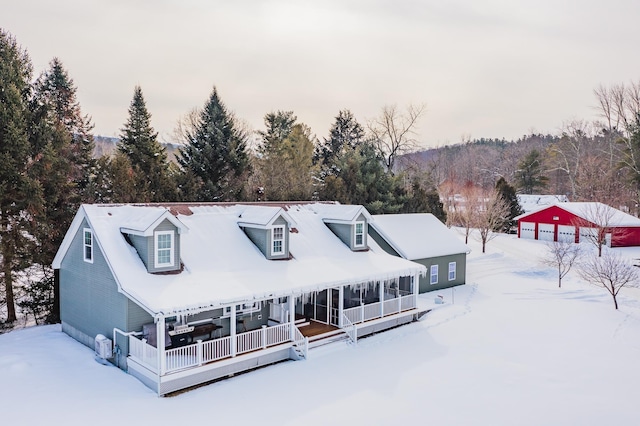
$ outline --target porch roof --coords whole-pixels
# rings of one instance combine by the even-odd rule
[[[289,207],[287,212],[295,223],[297,231],[289,233],[291,260],[267,260],[238,225],[240,206],[190,207],[191,215],[178,215],[178,219],[191,231],[180,236],[181,258],[185,269],[179,274],[150,274],[133,247],[127,243],[120,231],[121,225],[140,213],[136,210],[150,207],[129,205],[113,206],[84,205],[83,210],[119,286],[120,290],[152,313],[165,315],[177,312],[205,310],[222,305],[296,294],[348,284],[427,273],[424,266],[387,254],[376,246],[365,252],[353,252],[334,235],[311,206],[301,205]]]

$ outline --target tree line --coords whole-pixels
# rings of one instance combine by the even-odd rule
[[[253,133],[226,106],[215,86],[200,108],[194,108],[181,119],[175,131],[181,144],[174,162],[170,160],[153,127],[141,87],[135,86],[115,154],[93,158],[94,139],[90,117],[83,113],[76,95],[76,86],[61,61],[55,57],[35,80],[29,55],[8,32],[0,29],[0,285],[0,323],[12,324],[17,318],[16,304],[40,322],[59,322],[54,275],[50,265],[79,205],[83,203],[298,201],[329,200],[363,205],[372,213],[431,212],[444,221],[446,216],[436,188],[428,175],[416,172],[406,173],[395,166],[396,159],[416,146],[415,125],[424,111],[424,106],[410,106],[405,112],[393,107],[384,107],[379,117],[362,126],[348,109],[339,111],[326,138],[318,139],[307,125],[299,121],[293,111],[273,111],[264,115],[264,129]]]

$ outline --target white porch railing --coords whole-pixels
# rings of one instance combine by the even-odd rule
[[[303,357],[307,360],[308,354],[308,345],[309,339],[303,335],[297,327],[294,327],[294,346]]]
[[[350,322],[355,324],[389,315],[396,314],[403,311],[416,308],[416,301],[414,295],[407,295],[399,298],[389,299],[383,302],[379,302],[358,306],[353,308],[345,309],[343,312],[344,317]]]
[[[172,348],[165,351],[166,369],[167,373],[193,367],[232,356],[231,351],[231,336],[207,341],[197,341],[196,343],[176,348]],[[272,327],[267,327],[236,335],[236,355],[291,341],[290,336],[291,325],[287,323]],[[144,340],[139,340],[133,336],[129,336],[129,355],[154,372],[158,372],[158,358],[157,349],[149,344]]]
[[[416,299],[414,295],[409,295],[405,296],[401,296],[401,310],[403,311],[416,308]]]
[[[342,328],[350,339],[354,344],[357,344],[357,329],[354,323],[351,322],[347,316],[343,314],[343,326]]]
[[[156,348],[148,344],[146,339],[141,340],[130,334],[129,339],[129,356],[130,356],[138,361],[154,372],[158,372],[158,356]]]

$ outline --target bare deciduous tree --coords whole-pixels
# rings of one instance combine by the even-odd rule
[[[607,245],[607,240],[611,241],[615,238],[621,237],[625,231],[616,225],[621,225],[618,216],[617,210],[605,204],[597,202],[583,204],[580,214],[580,218],[573,221],[573,225],[577,227],[580,234],[581,241],[587,241],[597,248],[599,257],[602,256],[603,246]]]
[[[547,242],[547,251],[541,261],[543,264],[557,269],[558,273],[558,287],[561,288],[562,279],[567,275],[581,255],[581,246],[573,242],[565,241],[559,241],[555,242]]]
[[[501,197],[495,189],[482,197],[479,206],[475,213],[476,220],[475,222],[479,232],[480,240],[482,244],[482,251],[484,254],[487,242],[494,238],[502,227],[509,216],[510,208],[509,204]]]
[[[381,115],[377,118],[370,121],[367,125],[376,147],[384,159],[386,167],[392,174],[396,158],[400,155],[407,153],[416,149],[417,145],[416,134],[416,129],[417,123],[427,108],[424,104],[416,105],[410,104],[404,113],[400,112],[395,105],[383,107]]]
[[[596,286],[606,289],[612,296],[614,303],[615,309],[618,309],[617,297],[620,291],[623,287],[638,286],[638,269],[627,260],[618,254],[606,250],[602,257],[591,256],[582,262],[579,273],[584,280]]]

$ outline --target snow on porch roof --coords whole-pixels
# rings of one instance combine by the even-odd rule
[[[425,266],[389,255],[379,249],[362,252],[353,252],[336,237],[310,206],[289,206],[288,213],[296,224],[298,233],[289,233],[291,260],[267,260],[238,225],[237,207],[222,207],[201,209],[193,208],[190,215],[178,215],[178,219],[190,229],[189,233],[180,235],[181,258],[185,268],[180,274],[149,274],[133,247],[129,245],[119,230],[135,213],[134,209],[150,208],[141,206],[112,206],[108,207],[86,206],[85,211],[96,241],[101,248],[114,275],[121,291],[153,314],[203,310],[229,303],[238,303],[323,289],[336,286],[426,273]]]
[[[398,214],[374,215],[373,220],[370,224],[403,258],[415,260],[470,252],[470,248],[459,240],[455,234],[433,215],[428,213],[422,214]]]

